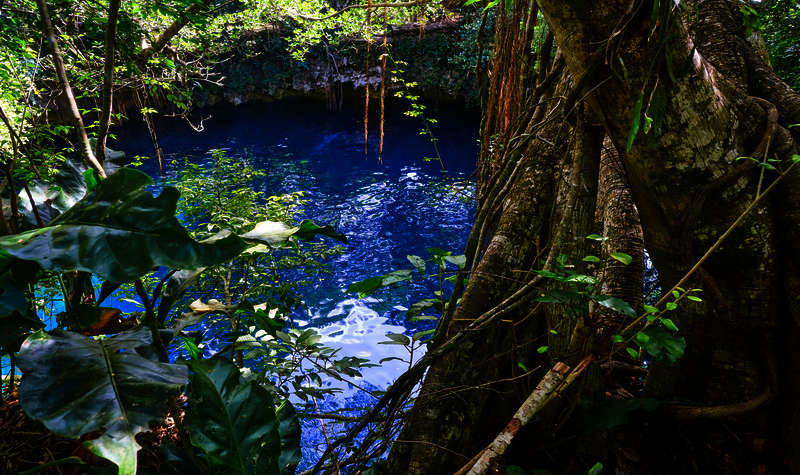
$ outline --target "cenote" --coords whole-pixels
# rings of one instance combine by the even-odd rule
[[[435,247],[461,254],[473,219],[472,174],[477,153],[477,113],[458,106],[441,107],[431,115],[440,121],[433,128],[442,160],[425,160],[436,154],[429,137],[420,134],[421,120],[404,116],[402,103],[387,106],[383,155],[378,158],[378,116],[371,118],[366,156],[364,150],[363,111],[358,103],[341,112],[328,112],[323,102],[293,99],[267,104],[253,104],[202,111],[196,115],[203,118],[203,130],[198,133],[181,120],[173,119],[156,124],[164,157],[161,175],[155,158],[144,160],[141,169],[163,184],[175,179],[185,159],[198,163],[209,163],[211,150],[222,149],[231,157],[246,157],[255,167],[268,173],[252,185],[267,196],[304,190],[309,201],[301,217],[329,224],[349,239],[341,254],[328,260],[329,271],[301,290],[307,310],[297,310],[293,316],[296,327],[318,329],[324,345],[341,349],[341,354],[368,359],[377,364],[383,358],[409,358],[403,346],[383,344],[387,333],[411,333],[432,328],[435,321],[410,322],[405,315],[411,303],[430,297],[440,287],[437,279],[420,280],[362,299],[345,291],[351,283],[395,270],[411,268],[407,255],[428,256],[426,248]],[[317,402],[320,411],[331,412],[369,407],[373,397],[347,384],[328,379],[323,384],[336,386],[342,391]],[[153,143],[142,124],[128,124],[110,146],[131,156],[153,156]],[[363,369],[358,386],[372,390],[383,390],[409,365],[391,359],[376,367]],[[325,441],[318,419],[303,420],[303,466],[318,458]],[[213,329],[204,328],[207,356],[214,352]]]

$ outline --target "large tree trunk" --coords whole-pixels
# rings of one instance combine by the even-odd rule
[[[797,121],[798,96],[776,78],[746,39],[737,5],[723,0],[695,1],[682,16],[673,2],[611,0],[600,3],[537,0],[577,87],[574,94],[562,79],[559,95],[567,107],[566,119],[553,120],[542,130],[529,123],[540,100],[505,86],[486,112],[496,130],[517,130],[507,124],[520,123],[535,136],[521,152],[524,165],[500,211],[496,230],[475,268],[453,321],[444,321],[451,333],[459,329],[459,321],[477,318],[520,287],[505,283],[538,267],[555,245],[581,257],[582,245],[573,245],[588,232],[584,225],[575,225],[567,239],[559,234],[558,223],[579,223],[582,210],[566,206],[551,213],[548,208],[568,201],[560,178],[576,179],[563,157],[575,155],[588,129],[572,116],[574,99],[586,98],[586,117],[598,118],[621,160],[647,242],[665,291],[682,278],[776,176],[737,158],[744,156],[780,158],[784,169],[797,149],[786,126]],[[651,472],[671,473],[766,469],[774,473],[800,470],[800,389],[796,377],[800,372],[800,277],[800,240],[800,180],[796,169],[748,214],[684,286],[705,289],[703,303],[683,302],[673,316],[687,342],[686,355],[674,365],[655,363],[647,381],[647,393],[656,398],[710,406],[701,410],[674,408],[666,412],[682,418],[681,429],[673,430],[675,420],[649,426],[645,438],[652,443],[645,462]],[[520,354],[528,367],[548,363],[514,343],[521,329],[515,324],[525,319],[523,340],[534,339],[548,329],[568,329],[582,321],[559,319],[559,312],[547,311],[548,327],[522,304],[502,322],[431,366],[419,399],[389,460],[394,473],[448,473],[457,470],[500,431],[523,396],[511,390],[489,394],[485,389],[492,381],[512,377]],[[490,189],[517,135],[490,135],[502,151],[481,161],[482,190]],[[555,356],[570,361],[569,347],[555,335]],[[499,38],[497,57],[509,56],[510,38]],[[630,285],[607,284],[621,294],[630,294]],[[589,348],[602,358],[602,337]],[[546,414],[539,422],[538,431],[550,430]],[[509,99],[523,105],[509,115]],[[574,134],[566,142],[553,129]],[[497,27],[511,31],[500,14]],[[609,339],[615,324],[609,323],[603,334]],[[668,450],[684,444],[693,452]]]

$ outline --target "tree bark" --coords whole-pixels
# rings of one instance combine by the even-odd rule
[[[606,233],[621,225],[632,233],[623,240],[641,262],[634,211],[638,211],[645,243],[659,271],[664,290],[681,279],[775,177],[735,159],[744,156],[781,159],[783,168],[797,149],[787,125],[796,122],[795,93],[776,78],[745,39],[737,6],[722,0],[697,1],[689,6],[704,14],[679,15],[673,2],[612,0],[600,3],[536,0],[577,87],[552,96],[564,101],[566,121],[558,124],[573,135],[586,132],[571,119],[574,104],[585,98],[589,117],[597,117],[618,157],[632,201],[628,203],[624,221],[607,207],[615,191],[607,184],[600,186],[609,216]],[[672,316],[686,340],[686,354],[674,365],[656,362],[647,379],[646,394],[664,400],[674,399],[723,408],[746,408],[724,425],[698,420],[676,429],[673,420],[655,421],[645,432],[645,465],[654,473],[717,473],[735,470],[800,471],[800,392],[797,380],[800,357],[799,276],[800,171],[793,170],[767,200],[761,200],[687,284],[691,288],[704,288],[703,303],[683,302]],[[478,387],[512,371],[516,322],[526,320],[524,313],[510,315],[511,325],[494,327],[478,342],[458,350],[430,367],[417,404],[408,417],[401,439],[430,441],[449,450],[438,450],[435,445],[394,446],[389,462],[392,473],[450,473],[466,461],[450,454],[457,450],[468,460],[497,434],[514,411],[512,388],[501,396],[452,389]],[[476,318],[519,288],[504,284],[511,275],[532,269],[552,245],[565,246],[552,231],[559,215],[575,211],[557,207],[565,198],[558,179],[566,168],[559,154],[574,153],[575,136],[567,146],[552,141],[555,136],[523,126],[536,135],[522,154],[525,164],[497,218],[497,227],[474,270],[450,327],[457,330],[460,319]],[[517,111],[504,98],[513,97],[513,85],[495,88],[487,115],[493,131],[520,130],[508,124],[528,122],[539,104],[519,95]],[[493,136],[480,165],[481,190],[489,190],[503,164],[502,158],[517,136]],[[605,280],[608,289],[628,294],[636,306],[636,278],[622,278]],[[548,328],[574,328],[582,320],[568,321],[550,309]],[[507,38],[496,38],[497,57],[515,57],[504,49],[515,43]],[[612,320],[602,328],[606,339],[620,324]],[[527,338],[546,328],[525,324]],[[722,409],[693,411],[698,414],[734,414]],[[534,424],[540,432],[550,430],[546,417]],[[571,348],[553,336],[557,353]],[[763,398],[765,388],[776,390],[777,399]],[[772,103],[778,112],[778,124],[771,124]],[[591,345],[590,351],[602,351],[603,345]],[[520,35],[506,25],[507,34]]]

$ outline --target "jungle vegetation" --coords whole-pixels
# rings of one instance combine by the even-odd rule
[[[344,425],[307,473],[800,473],[800,94],[800,6],[792,0],[461,1],[355,2],[348,0],[0,1],[0,148],[3,176],[0,186],[0,351],[10,363],[3,380],[3,470],[113,470],[119,473],[294,473],[300,458],[299,417],[310,417],[290,402],[324,397],[320,375],[357,383],[359,369],[375,363],[321,345],[315,331],[293,328],[287,316],[302,304],[301,279],[285,280],[283,269],[314,276],[348,239],[328,224],[298,219],[303,193],[266,197],[247,185],[261,170],[216,151],[210,169],[186,163],[177,182],[153,196],[150,177],[123,162],[105,144],[131,117],[144,120],[161,162],[154,115],[173,114],[202,130],[192,113],[198,99],[238,79],[222,73],[231,57],[253,55],[256,33],[273,34],[286,57],[265,60],[272,78],[342,44],[357,44],[366,140],[384,140],[366,135],[368,110],[398,93],[433,141],[433,117],[412,78],[412,59],[397,57],[392,44],[405,30],[420,34],[449,21],[461,24],[457,50],[438,65],[468,77],[482,115],[475,181],[476,216],[466,249],[409,256],[409,268],[353,283],[348,290],[363,297],[431,273],[441,284],[437,294],[412,306],[409,317],[437,318],[436,331],[387,336],[392,343],[426,351],[360,417],[321,416]],[[188,326],[208,317],[226,327],[227,345],[210,358]],[[12,443],[23,422],[37,426],[36,450],[50,453],[44,464],[20,460],[21,445]],[[120,289],[141,305],[141,311],[126,315],[101,304]],[[658,271],[660,292],[644,295],[644,267],[650,259]],[[87,450],[66,455],[55,449],[65,439],[81,440]],[[342,103],[335,80],[330,78],[329,102]],[[182,346],[182,360],[170,363],[167,347]],[[55,317],[55,328],[45,331],[44,317]],[[57,299],[65,311],[48,315]]]

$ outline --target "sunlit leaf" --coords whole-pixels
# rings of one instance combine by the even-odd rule
[[[100,182],[96,188],[63,214],[51,221],[49,226],[15,235],[0,237],[0,248],[19,259],[34,261],[46,269],[63,272],[77,270],[91,272],[111,282],[128,282],[140,277],[160,265],[176,268],[195,268],[215,265],[230,260],[246,248],[246,244],[237,236],[230,236],[213,243],[200,243],[193,240],[175,217],[175,213],[178,191],[166,186],[157,198],[144,189],[153,182],[147,175],[136,170],[123,168]]]
[[[623,252],[611,252],[613,253],[609,253],[610,257],[611,257],[626,265],[630,264],[631,263],[633,258],[629,255]]]
[[[629,317],[635,317],[637,312],[625,301],[617,297],[601,295],[599,296],[593,296],[592,299],[599,304],[610,309]]]

